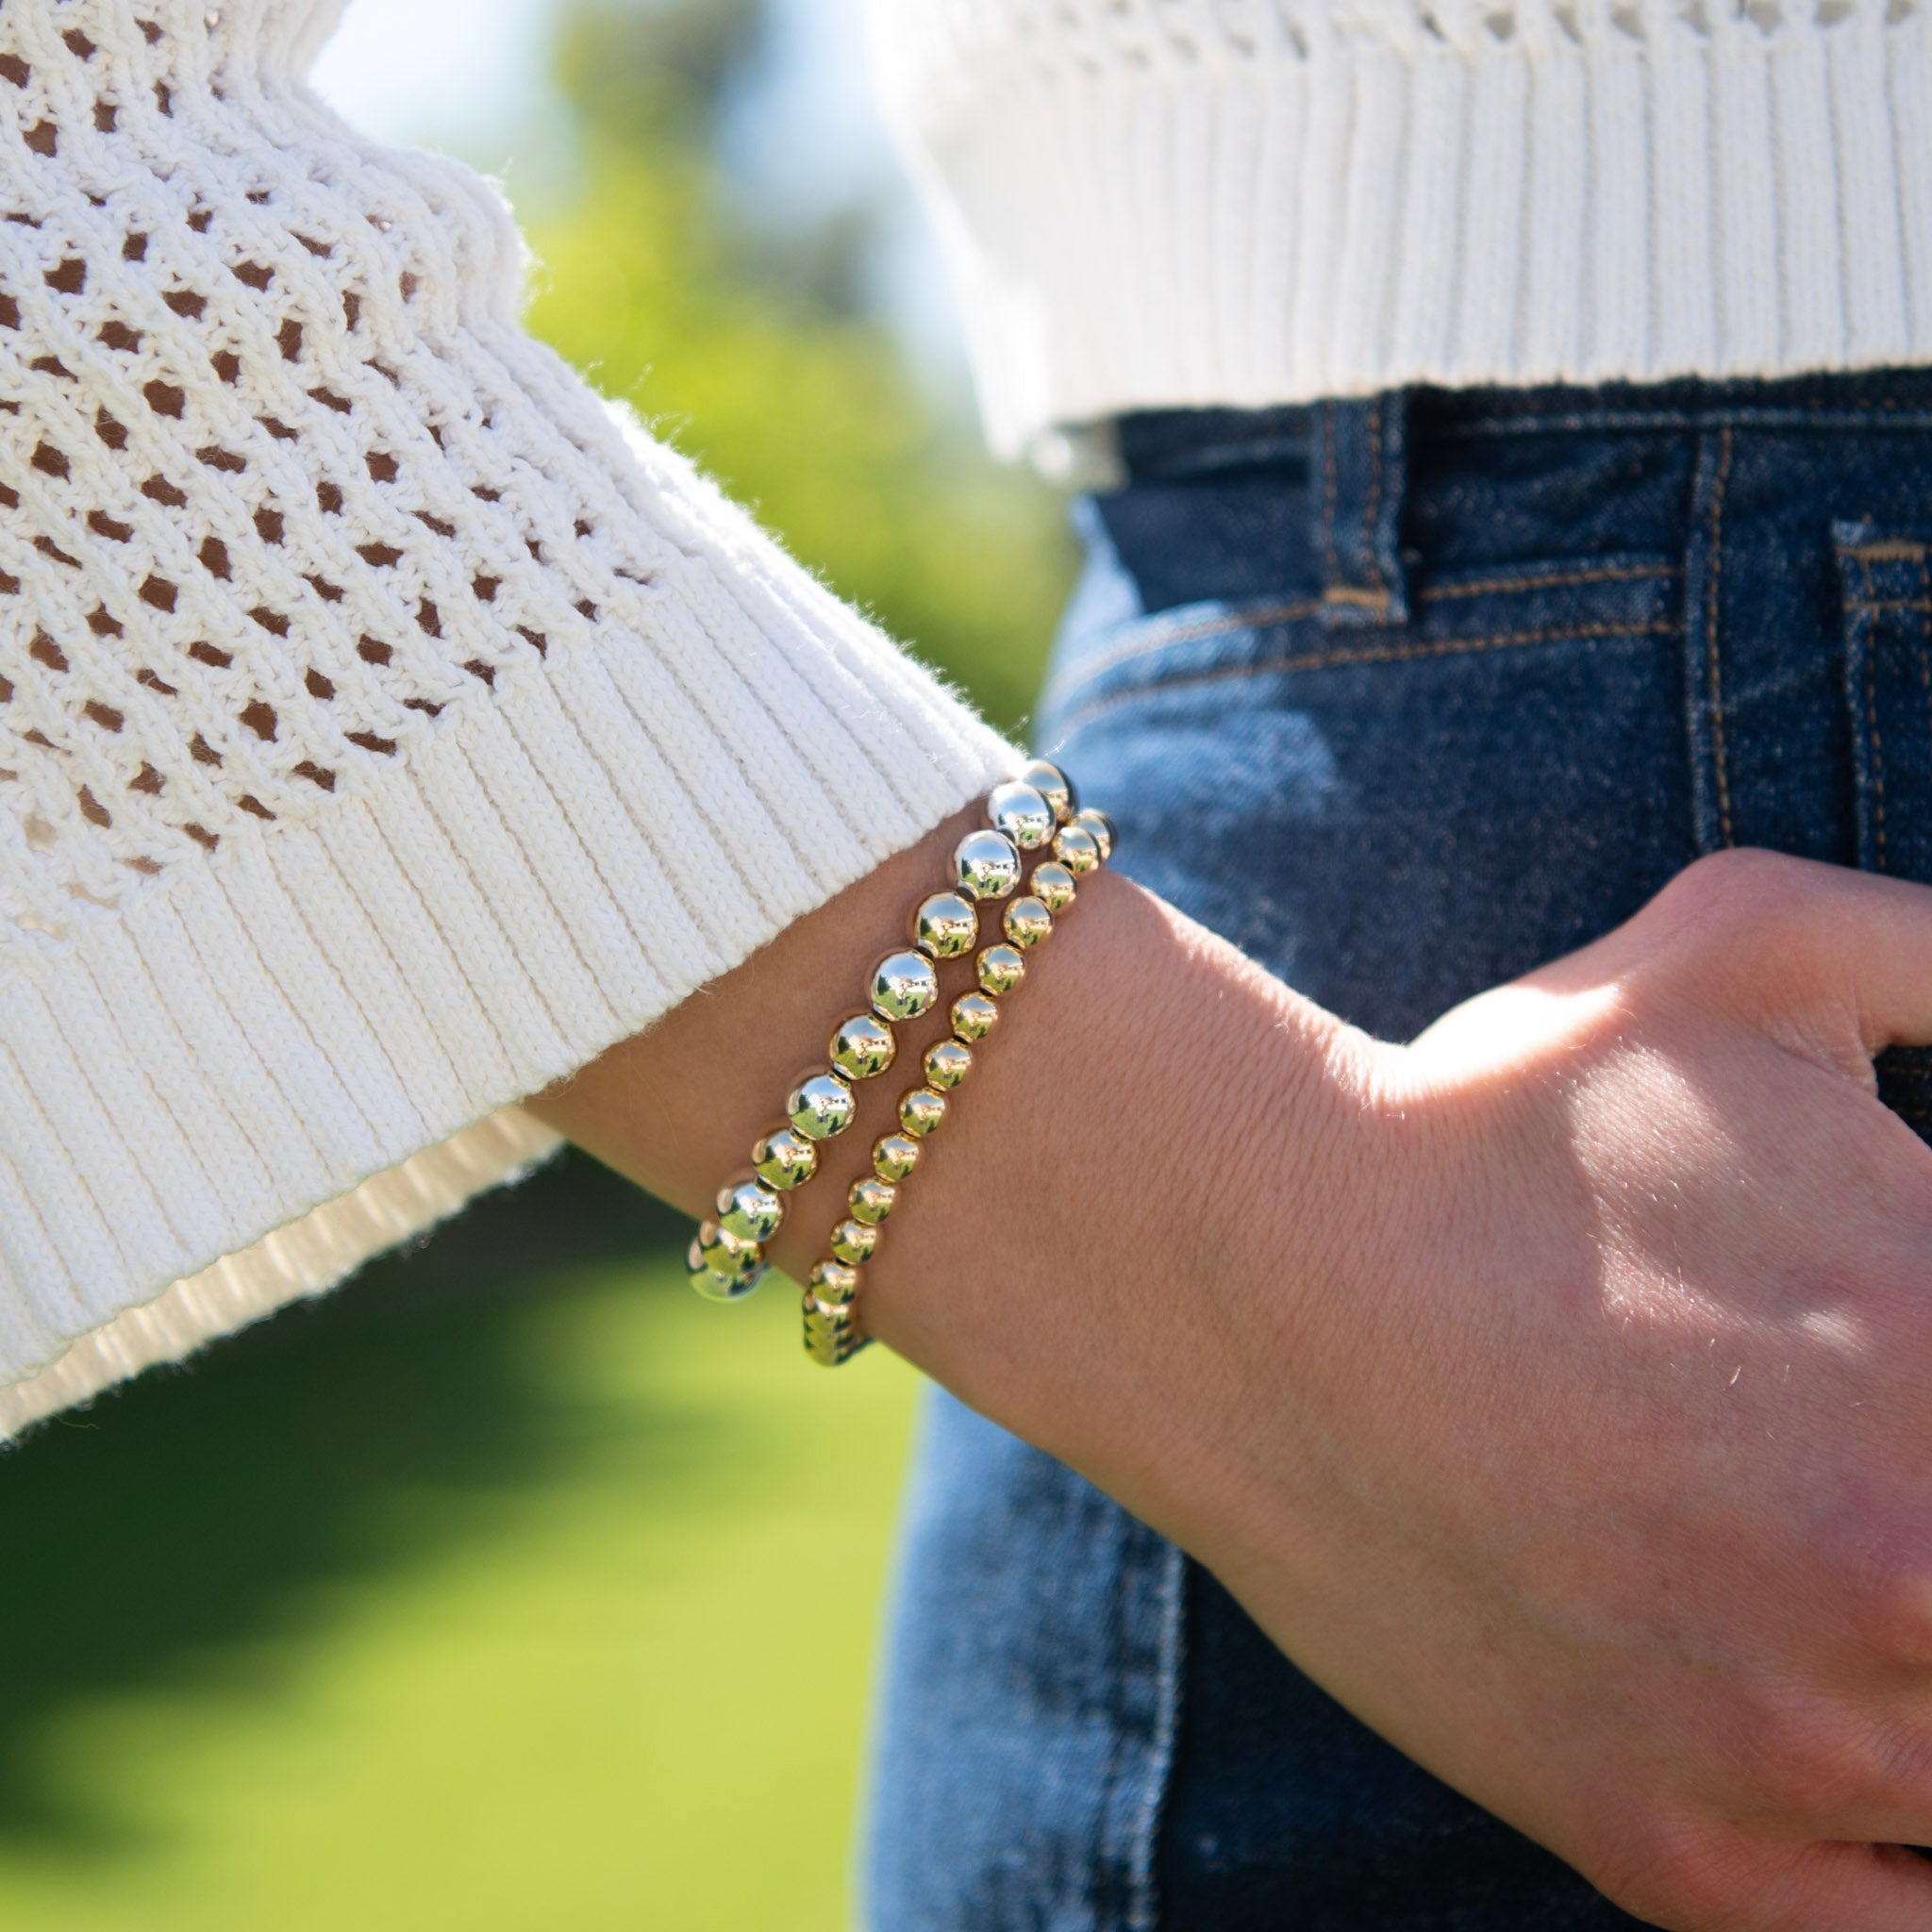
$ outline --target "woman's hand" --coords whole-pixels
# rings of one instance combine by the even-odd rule
[[[1671,1927],[1885,1931],[1932,1923],[1932,1869],[1890,1846],[1932,1838],[1932,1152],[1874,1098],[1869,1055],[1890,1041],[1932,1041],[1932,891],[1761,854],[1700,863],[1628,925],[1576,957],[1457,1009],[1410,1048],[1381,1047],[1340,1025],[1133,885],[1102,874],[1042,955],[894,1219],[864,1292],[868,1325],[979,1407],[1074,1464],[1209,1564],[1298,1663],[1406,1751],[1569,1859],[1628,1908]],[[549,1117],[658,1190],[698,1207],[891,927],[880,915],[935,871],[926,852],[831,908],[542,1103]],[[822,1182],[794,1213],[787,1265],[802,1268],[837,1202]],[[716,1103],[700,1119],[664,1095],[705,1080]]]

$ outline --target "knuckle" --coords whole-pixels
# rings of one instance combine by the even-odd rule
[[[1881,1665],[1917,1671],[1932,1664],[1932,1546],[1924,1531],[1912,1530],[1870,1537],[1859,1549],[1833,1566],[1838,1620],[1850,1648],[1857,1655]]]
[[[1730,848],[1699,858],[1672,882],[1662,897],[1697,935],[1736,942],[1753,938],[1776,939],[1804,920],[1818,889],[1817,869],[1781,854],[1755,848]]]
[[[1740,1724],[1730,1745],[1745,1786],[1764,1816],[1786,1824],[1834,1815],[1868,1793],[1872,1784],[1871,1768],[1858,1727],[1836,1707],[1794,1694],[1770,1702]]]

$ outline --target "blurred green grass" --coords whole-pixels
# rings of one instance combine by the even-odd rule
[[[828,1932],[844,1923],[844,1876],[879,1589],[915,1377],[877,1350],[836,1378],[808,1371],[783,1291],[723,1311],[691,1298],[649,1203],[570,1156],[557,1170],[480,1205],[425,1248],[35,1438],[0,1465],[0,1900],[8,1932],[339,1932],[339,1928],[678,1927],[683,1932]]]

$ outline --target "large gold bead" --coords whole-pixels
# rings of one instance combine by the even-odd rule
[[[918,1140],[897,1133],[891,1133],[879,1138],[873,1150],[874,1170],[878,1178],[897,1184],[909,1176],[917,1165],[921,1151]]]
[[[932,1008],[939,996],[938,977],[932,961],[920,952],[908,950],[892,953],[878,963],[872,975],[871,999],[874,1011],[889,1023],[918,1019]]]
[[[848,1193],[848,1205],[853,1218],[860,1222],[875,1225],[887,1220],[897,1201],[897,1187],[891,1181],[871,1174],[854,1182]]]
[[[804,1138],[816,1141],[842,1133],[850,1124],[855,1111],[855,1101],[851,1087],[836,1074],[822,1072],[811,1074],[799,1082],[788,1098],[785,1108],[792,1128]]]
[[[970,1044],[981,1041],[991,1033],[999,1019],[999,1009],[995,1002],[985,993],[968,992],[956,999],[951,1008],[952,1031],[956,1038]]]
[[[946,1103],[942,1094],[928,1088],[922,1087],[908,1091],[899,1103],[898,1119],[907,1134],[921,1139],[934,1132],[945,1118]]]
[[[960,891],[978,901],[1006,898],[1018,885],[1023,868],[1017,848],[1005,834],[987,826],[968,832],[954,849],[955,879]]]
[[[778,1231],[784,1217],[784,1203],[780,1193],[759,1179],[748,1175],[726,1183],[715,1196],[719,1227],[731,1236],[756,1243],[767,1241]]]
[[[1036,867],[1029,880],[1029,890],[1048,909],[1051,914],[1058,916],[1073,904],[1076,891],[1075,879],[1070,869],[1056,861],[1045,861]]]
[[[1073,823],[1085,828],[1095,841],[1103,861],[1110,860],[1117,840],[1116,827],[1106,812],[1091,808],[1083,808],[1076,811]]]
[[[841,1222],[834,1227],[828,1243],[834,1259],[858,1268],[871,1259],[880,1238],[877,1225],[851,1217]]]
[[[927,1084],[938,1091],[946,1092],[958,1087],[972,1071],[974,1062],[971,1048],[955,1039],[936,1042],[924,1056],[924,1068]]]
[[[820,1305],[817,1311],[847,1323],[851,1321],[850,1307],[862,1284],[862,1277],[857,1265],[823,1257],[813,1265],[809,1277],[804,1305],[808,1313],[814,1312],[813,1303]]]
[[[1010,945],[995,944],[982,950],[976,958],[975,967],[979,987],[986,994],[996,997],[1010,993],[1020,986],[1024,976],[1025,963],[1023,955]]]
[[[978,916],[973,901],[960,892],[949,891],[931,895],[922,902],[913,915],[912,933],[917,947],[935,960],[951,959],[971,950],[978,937]]]
[[[870,1012],[851,1015],[840,1024],[830,1040],[827,1053],[835,1069],[849,1079],[863,1080],[876,1076],[890,1067],[896,1053],[896,1039],[889,1026]]]
[[[1004,910],[1003,924],[1008,940],[1024,951],[1040,946],[1053,930],[1053,918],[1048,908],[1040,899],[1029,894],[1011,901]]]
[[[991,823],[1023,851],[1034,850],[1049,842],[1056,822],[1052,808],[1033,787],[1017,781],[1009,781],[994,788],[989,796],[987,810]]]
[[[786,1125],[762,1136],[753,1146],[753,1169],[767,1184],[782,1192],[795,1189],[812,1177],[818,1168],[818,1153],[811,1141]]]
[[[743,1298],[755,1290],[768,1271],[760,1261],[747,1273],[740,1272],[734,1262],[732,1273],[721,1274],[708,1265],[701,1240],[693,1239],[687,1250],[688,1276],[694,1291],[706,1299],[721,1302],[733,1302]]]
[[[1056,860],[1075,875],[1083,875],[1099,868],[1104,860],[1097,839],[1088,826],[1076,822],[1059,827],[1053,841],[1053,851]]]
[[[1058,823],[1064,824],[1072,818],[1077,804],[1071,783],[1057,766],[1045,759],[1036,758],[1028,761],[1016,775],[1018,782],[1030,786],[1047,802]]]

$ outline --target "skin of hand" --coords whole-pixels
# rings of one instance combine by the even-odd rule
[[[1932,1042],[1932,891],[1764,854],[1733,852],[1694,865],[1636,918],[1589,949],[1455,1010],[1409,1047],[1375,1043],[1313,1008],[1212,936],[1114,874],[1093,877],[1032,966],[890,1223],[861,1296],[869,1329],[992,1418],[1068,1461],[1210,1566],[1295,1662],[1403,1750],[1569,1860],[1630,1912],[1682,1932],[1880,1932],[1932,1925],[1932,1867],[1901,1847],[1932,1839],[1932,1150],[1875,1100],[1870,1056],[1888,1042]],[[941,877],[966,814],[780,936],[748,962],[533,1105],[601,1158],[694,1212],[734,1167],[921,892]],[[776,1258],[802,1276],[916,1061],[903,1046],[898,1067],[862,1091],[866,1111],[790,1214]]]

